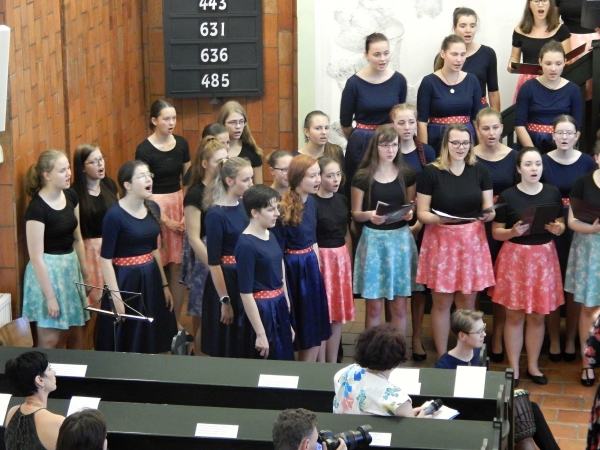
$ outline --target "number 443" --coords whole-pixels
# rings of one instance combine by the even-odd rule
[[[205,10],[207,9],[211,9],[213,10],[217,9],[217,5],[219,10],[224,10],[228,7],[225,0],[200,0],[199,3],[199,7]]]
[[[201,83],[203,87],[207,89],[213,87],[211,88],[216,88],[220,87],[224,88],[228,87],[230,82],[229,79],[229,74],[225,73],[220,76],[216,72],[211,74],[205,74],[202,78]]]

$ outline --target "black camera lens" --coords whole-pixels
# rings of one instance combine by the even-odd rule
[[[373,428],[369,425],[364,425],[359,427],[358,427],[356,431],[350,430],[334,435],[334,433],[328,430],[323,430],[319,432],[319,441],[322,445],[324,450],[336,450],[340,444],[339,439],[343,440],[349,450],[359,449],[368,449],[372,439],[370,432]]]

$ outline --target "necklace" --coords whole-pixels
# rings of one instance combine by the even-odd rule
[[[388,174],[384,173],[385,172],[381,169],[376,170],[378,171],[385,180],[385,182],[386,184],[392,182],[394,179],[392,174],[392,180],[388,179],[389,172],[388,170]],[[396,176],[397,178],[397,175]]]
[[[447,78],[445,76],[443,72],[444,71],[440,69],[440,72],[442,76],[446,82],[447,85],[450,86],[450,90],[448,91],[452,94],[455,93],[454,87],[453,89],[452,86],[456,85],[460,76],[460,71],[454,84],[451,85]]]
[[[552,90],[556,90],[560,85],[561,81],[560,77],[556,86],[552,87],[548,85],[542,81],[542,77],[538,77],[538,81],[545,87],[548,89]]]
[[[36,406],[38,407],[45,408],[45,406],[41,404],[28,400],[27,401],[26,399],[25,404],[32,406]]]
[[[100,185],[99,185],[95,188],[90,188],[89,186],[87,187],[88,191],[94,194],[100,194]]]

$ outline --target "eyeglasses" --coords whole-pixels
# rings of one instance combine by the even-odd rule
[[[577,133],[573,131],[556,131],[555,130],[554,135],[559,136],[568,137],[572,137]]]
[[[238,124],[241,128],[242,127],[244,126],[246,122],[245,119],[241,119],[239,120],[234,120],[226,122],[226,124],[231,125],[229,126],[236,127]]]
[[[550,3],[550,0],[530,0],[531,3],[537,3],[539,5],[541,4],[546,5]]]
[[[399,145],[398,143],[389,143],[387,144],[378,144],[379,147],[385,149],[398,149]]]
[[[86,164],[90,164],[96,167],[100,165],[105,163],[107,158],[104,155],[103,157],[97,158],[89,162],[85,163]]]
[[[154,178],[154,174],[150,172],[144,172],[146,173],[142,173],[135,177],[135,178],[139,180],[150,179]]]
[[[465,334],[477,334],[481,335],[481,334],[485,333],[486,329],[486,324],[484,324],[484,325],[481,329],[474,332],[465,332]]]
[[[449,143],[452,147],[453,149],[457,149],[461,147],[461,146],[464,148],[469,148],[471,144],[471,141],[450,141]]]
[[[288,168],[280,168],[272,167],[273,170],[280,170],[282,174],[287,174],[288,170]]]

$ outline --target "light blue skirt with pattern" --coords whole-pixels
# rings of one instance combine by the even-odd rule
[[[581,233],[575,232],[571,246],[569,256],[565,278],[565,283],[564,290],[574,294],[574,300],[589,307],[600,306],[600,233]]]
[[[411,297],[411,292],[424,290],[423,285],[415,282],[417,268],[418,256],[416,244],[408,225],[395,230],[380,230],[364,227],[356,250],[354,270],[354,293],[361,294],[364,299],[374,299],[385,298],[392,301],[395,296]]]
[[[183,244],[182,259],[179,283],[185,285],[189,290],[187,315],[201,317],[202,315],[202,302],[205,284],[209,274],[209,267],[196,258],[194,251],[189,243],[188,237],[186,232],[184,237]],[[206,245],[206,236],[204,236],[201,241]]]
[[[36,276],[31,261],[27,263],[24,279],[24,288],[22,316],[27,318],[31,322],[37,322],[37,326],[43,328],[52,328],[66,330],[72,326],[82,326],[89,318],[89,312],[83,308],[87,305],[86,295],[79,295],[76,282],[83,283],[79,262],[75,251],[68,254],[56,255],[44,253],[43,258],[47,268],[49,276],[60,310],[59,318],[49,318],[46,300]]]

